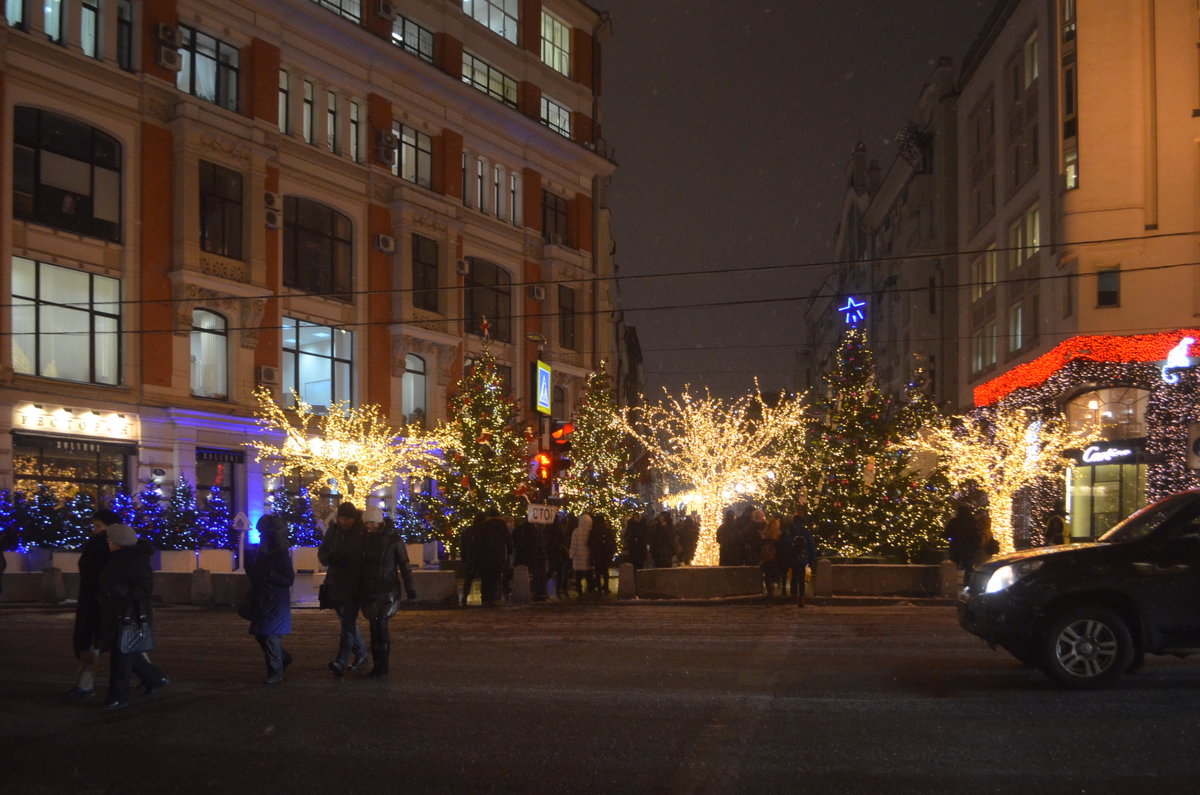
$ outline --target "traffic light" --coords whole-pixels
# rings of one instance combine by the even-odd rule
[[[533,466],[534,478],[539,484],[547,485],[551,482],[553,475],[553,459],[550,453],[546,451],[539,451],[534,457],[532,462]]]
[[[559,477],[570,467],[572,462],[570,458],[571,438],[574,428],[573,423],[569,421],[555,420],[552,427],[551,434],[552,445],[554,454],[554,471]]]

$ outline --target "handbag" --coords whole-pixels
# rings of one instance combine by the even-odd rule
[[[121,623],[118,629],[117,648],[118,652],[124,654],[140,653],[152,650],[154,646],[151,619],[139,610],[136,616],[128,615],[122,618]]]
[[[246,595],[236,606],[236,611],[239,616],[245,620],[250,621],[253,619],[252,606],[252,592]]]
[[[330,609],[334,607],[332,600],[329,595],[328,584],[323,582],[319,587],[318,592],[318,605],[319,609]]]

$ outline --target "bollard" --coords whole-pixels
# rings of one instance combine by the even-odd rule
[[[617,595],[618,599],[637,599],[636,584],[636,576],[635,569],[632,563],[622,563],[618,568],[618,590]]]
[[[833,596],[833,583],[832,562],[827,558],[819,558],[816,562],[814,569],[813,586],[813,595],[816,597],[829,597]]]
[[[44,569],[41,576],[42,600],[55,605],[65,600],[65,584],[62,570],[52,566]]]
[[[213,602],[213,585],[211,572],[204,569],[196,569],[191,573],[189,603],[198,606],[211,606]]]
[[[522,605],[529,604],[531,599],[530,573],[528,567],[524,565],[520,565],[515,567],[513,571],[510,595],[510,603],[514,605]]]
[[[952,598],[956,596],[961,584],[961,578],[959,570],[957,566],[953,561],[945,560],[939,565],[939,592],[941,596]]]

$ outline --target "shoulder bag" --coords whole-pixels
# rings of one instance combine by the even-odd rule
[[[135,615],[127,615],[122,618],[118,631],[117,644],[118,653],[126,654],[146,652],[153,649],[154,645],[151,620],[146,611],[140,610],[135,602],[134,609]]]

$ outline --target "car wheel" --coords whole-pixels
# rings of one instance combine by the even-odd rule
[[[1112,683],[1128,669],[1134,658],[1134,645],[1127,626],[1116,612],[1100,606],[1081,605],[1060,611],[1049,620],[1042,638],[1040,660],[1043,671],[1053,680],[1065,687],[1078,689],[1097,687]]]

